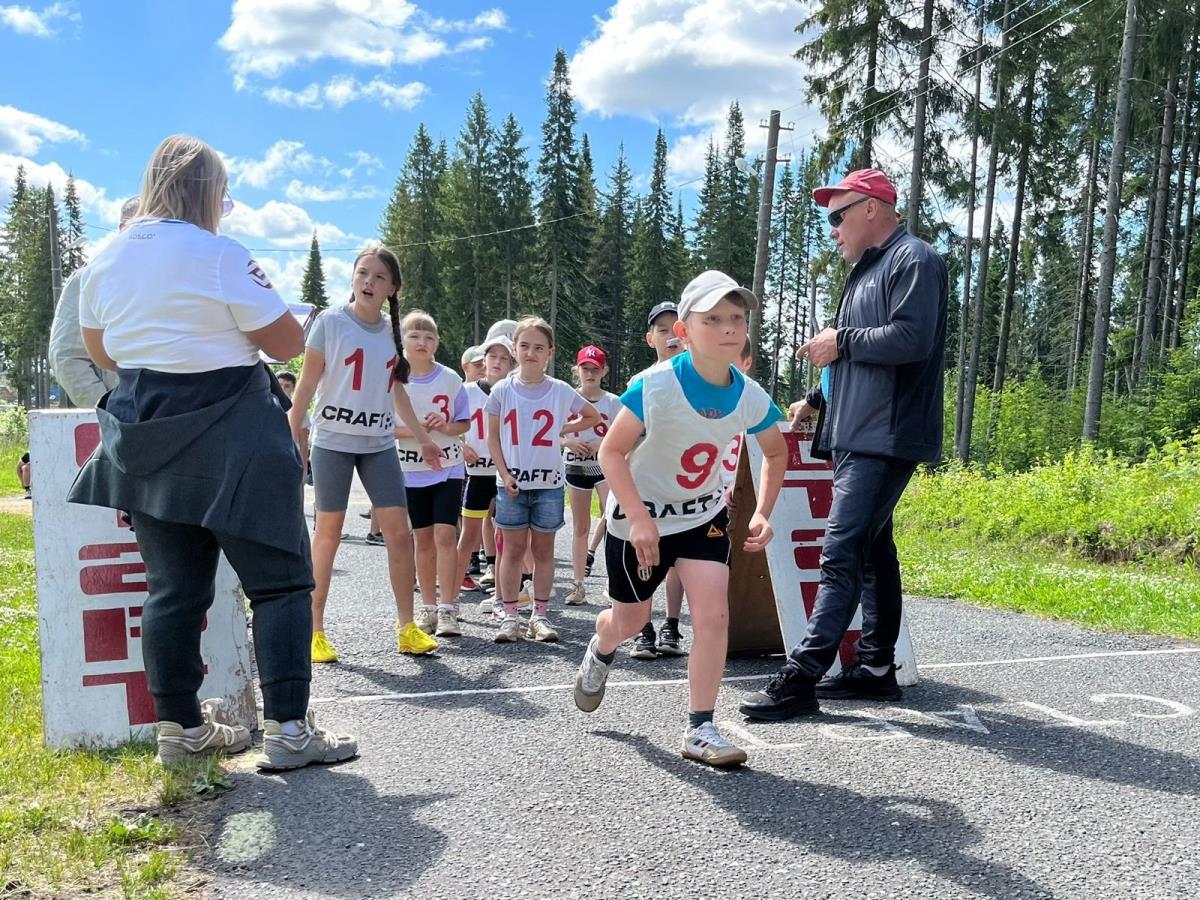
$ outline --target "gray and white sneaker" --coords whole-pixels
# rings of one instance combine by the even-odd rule
[[[729,767],[741,765],[747,761],[747,753],[722,736],[713,722],[709,721],[685,732],[681,753],[683,757],[715,767]]]
[[[478,609],[478,613],[480,618],[485,621],[492,621],[496,603],[495,599],[491,596],[488,596],[479,602]]]
[[[526,637],[532,640],[549,643],[558,642],[559,636],[547,617],[534,615],[529,622]]]
[[[586,604],[586,590],[583,581],[574,581],[572,589],[568,594],[565,600],[565,604],[569,606],[577,606]]]
[[[305,720],[296,720],[300,727],[299,735],[290,735],[283,730],[282,723],[272,720],[264,720],[263,752],[256,761],[257,768],[264,771],[287,770],[299,768],[312,764],[331,764],[348,760],[358,755],[357,739],[349,735],[338,735],[316,726],[314,711],[309,710]]]
[[[514,643],[519,641],[523,638],[522,621],[519,616],[509,616],[507,615],[501,618],[499,628],[494,638],[494,642],[499,643]]]
[[[437,616],[435,607],[427,607],[423,604],[418,606],[414,614],[413,620],[419,629],[423,631],[427,634],[433,634],[437,625]]]
[[[224,698],[212,698],[201,702],[202,722],[200,733],[193,736],[186,735],[183,728],[175,722],[164,721],[158,722],[157,743],[158,749],[157,762],[168,766],[181,763],[190,759],[215,753],[230,755],[244,751],[251,743],[250,732],[246,727],[226,724],[226,704]]]
[[[436,628],[435,635],[438,637],[461,636],[462,630],[458,624],[458,620],[453,609],[443,608],[438,608],[436,616]]]
[[[598,708],[604,697],[610,666],[597,657],[598,637],[594,635],[588,645],[574,681],[574,700],[577,707],[583,712],[593,712]]]
[[[476,581],[482,587],[490,587],[495,585],[495,570],[493,564],[488,564],[481,575]]]

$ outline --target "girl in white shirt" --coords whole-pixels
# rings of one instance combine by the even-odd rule
[[[563,452],[566,482],[570,491],[573,526],[572,556],[573,572],[573,586],[565,601],[567,605],[583,605],[586,601],[584,579],[587,563],[591,525],[591,503],[593,491],[599,496],[601,509],[607,504],[608,486],[597,458],[601,441],[620,409],[620,397],[603,389],[602,380],[608,373],[606,353],[597,346],[588,344],[578,352],[574,373],[580,395],[595,407],[601,419],[593,428],[563,439]]]
[[[561,437],[593,428],[599,421],[599,413],[567,384],[544,374],[553,354],[553,331],[546,321],[531,316],[518,323],[513,339],[518,369],[493,389],[485,407],[488,423],[488,445],[497,470],[498,491],[494,524],[505,533],[500,558],[498,585],[504,613],[495,641],[512,642],[522,638],[518,601],[522,563],[527,548],[532,548],[533,562],[534,609],[525,636],[538,641],[555,641],[559,638],[548,619],[549,598],[553,585],[554,535],[564,523],[564,467],[561,451]]]
[[[360,252],[352,269],[352,299],[344,306],[326,310],[316,320],[307,340],[303,366],[289,415],[293,435],[299,437],[309,403],[316,397],[311,455],[316,524],[312,550],[314,574],[312,660],[316,663],[335,663],[338,655],[324,633],[324,616],[334,562],[339,547],[353,475],[356,469],[368,494],[387,549],[389,574],[397,609],[397,646],[401,653],[430,653],[438,644],[413,623],[414,560],[403,472],[395,446],[396,416],[403,422],[420,458],[433,468],[440,467],[441,451],[413,409],[405,386],[409,378],[409,364],[402,353],[398,296],[403,283],[397,257],[384,246]],[[389,306],[390,328],[381,311],[385,301]]]

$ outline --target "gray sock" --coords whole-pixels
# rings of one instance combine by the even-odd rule
[[[693,711],[689,710],[688,716],[689,722],[689,729],[694,729],[708,722],[713,722],[714,710],[698,711]]]

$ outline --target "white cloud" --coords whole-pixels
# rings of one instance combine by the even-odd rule
[[[81,20],[81,16],[66,4],[56,2],[39,12],[27,7],[16,5],[0,5],[0,23],[21,34],[42,38],[49,38],[57,33],[53,23],[59,20],[77,23]]]
[[[259,254],[256,259],[268,276],[285,301],[299,301],[302,282],[308,258],[307,252],[283,254]],[[322,255],[322,267],[326,281],[326,292],[332,304],[348,299],[353,255],[345,254]]]
[[[806,110],[795,107],[802,101],[804,68],[793,57],[802,40],[795,30],[806,13],[795,0],[616,0],[604,19],[597,19],[597,35],[581,44],[570,63],[574,94],[586,112],[607,116],[627,114],[690,130],[675,140],[669,158],[672,182],[700,176],[710,135],[721,139],[730,102],[739,101],[745,117],[748,153],[765,147],[765,130],[760,136],[758,123],[772,108],[789,110],[798,119]]]
[[[377,76],[368,82],[361,82],[352,76],[338,74],[323,85],[312,83],[298,91],[292,90],[275,85],[263,91],[264,97],[273,103],[300,108],[320,109],[327,105],[340,109],[355,100],[377,100],[384,108],[410,110],[416,107],[428,92],[428,86],[419,81],[396,85]]]
[[[32,186],[43,188],[48,184],[53,186],[56,196],[61,200],[64,194],[69,173],[57,162],[39,163],[26,157],[0,152],[0,203],[6,203],[14,187],[18,167],[24,166],[27,182]],[[127,197],[110,198],[105,188],[99,187],[84,179],[76,177],[75,184],[84,218],[93,224],[115,226],[119,219],[120,207]]]
[[[86,138],[81,132],[53,120],[6,105],[0,105],[0,151],[26,155],[36,154],[44,143],[85,142]]]
[[[287,185],[284,192],[287,199],[296,203],[311,202],[328,202],[348,200],[368,199],[380,196],[380,189],[371,186],[355,188],[349,186],[325,187],[314,184],[308,184],[293,178]]]
[[[230,26],[218,43],[230,54],[232,67],[240,87],[248,76],[275,78],[291,67],[330,58],[357,65],[388,67],[399,64],[417,64],[470,47],[451,48],[436,32],[493,30],[503,27],[506,20],[500,9],[487,10],[468,21],[436,19],[408,0],[392,0],[382,3],[371,0],[235,0]]]
[[[225,164],[234,186],[246,185],[255,188],[264,188],[277,178],[287,173],[328,172],[334,167],[328,159],[315,155],[304,149],[304,143],[297,141],[277,140],[266,152],[262,160],[225,157]]]
[[[266,243],[278,248],[307,249],[315,229],[320,242],[343,247],[361,243],[362,239],[346,232],[333,223],[317,223],[305,209],[295,204],[271,200],[258,209],[243,203],[235,204],[232,213],[222,221],[222,231],[252,246]]]

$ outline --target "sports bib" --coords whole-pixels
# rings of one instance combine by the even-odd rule
[[[595,449],[590,455],[582,456],[564,445],[562,449],[564,463],[568,471],[579,472],[589,476],[601,476],[602,472],[597,456],[600,443],[621,408],[619,396],[605,391],[599,399],[592,404],[600,414],[600,421],[592,428],[578,434],[579,439],[595,444]]]
[[[563,486],[565,479],[560,433],[579,397],[567,383],[551,378],[544,380],[545,389],[533,399],[525,398],[513,385],[513,375],[492,390],[500,403],[500,427],[501,447],[507,467],[523,490],[549,489]]]
[[[394,367],[398,357],[390,331],[369,332],[359,325],[345,306],[321,314],[328,317],[323,326],[326,332],[325,369],[318,389],[313,418],[317,430],[367,437],[391,436],[394,427],[393,400]]]
[[[421,383],[411,380],[406,389],[417,418],[423,420],[430,413],[435,412],[441,415],[448,421],[453,421],[454,402],[463,385],[461,378],[451,370],[436,363],[435,376],[429,382]],[[402,469],[407,472],[429,471],[429,467],[422,458],[419,445],[414,438],[399,438],[397,443]],[[456,437],[430,431],[430,437],[441,450],[441,466],[445,469],[463,462],[462,442]]]
[[[476,382],[466,385],[470,412],[469,428],[463,437],[463,442],[479,456],[475,464],[468,463],[466,469],[469,475],[476,476],[495,475],[496,469],[487,444],[487,424],[484,409],[488,396]]]

